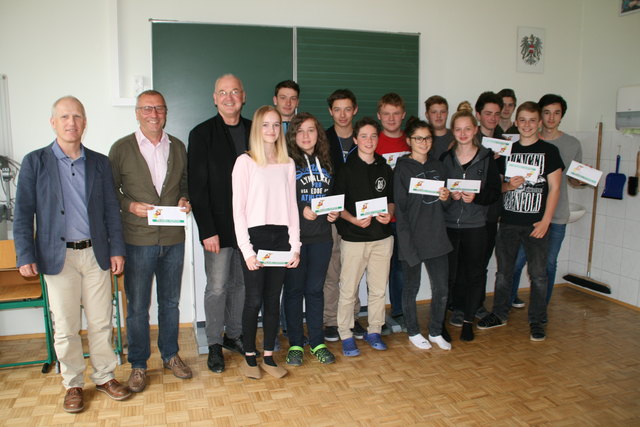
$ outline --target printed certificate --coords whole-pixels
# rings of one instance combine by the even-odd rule
[[[447,179],[447,188],[451,191],[455,191],[473,193],[479,193],[481,186],[481,180],[474,180],[452,179]]]
[[[482,145],[487,148],[491,149],[493,152],[502,156],[510,156],[511,152],[513,141],[494,138],[484,137],[482,139]]]
[[[186,212],[184,208],[175,206],[154,206],[153,209],[147,210],[148,225],[165,226],[185,226],[186,220]]]
[[[508,161],[505,173],[505,177],[522,176],[526,181],[536,183],[540,172],[539,166],[530,165],[511,161]]]
[[[520,134],[516,133],[517,134],[502,134],[503,138],[512,142],[516,142],[519,141],[520,137]]]
[[[356,219],[363,219],[370,216],[376,216],[380,214],[388,213],[388,209],[387,196],[378,198],[361,201],[355,203],[356,207]]]
[[[602,171],[596,169],[575,161],[572,161],[570,165],[566,175],[586,183],[592,186],[597,186],[601,177],[603,173]]]
[[[408,151],[401,151],[403,152],[399,152],[383,154],[382,155],[386,160],[388,165],[393,169],[394,169],[398,159],[399,158],[405,155],[411,153]]]
[[[432,180],[416,178],[415,177],[410,179],[409,193],[426,195],[430,195],[434,196],[439,197],[440,193],[439,194],[440,188],[445,186],[445,181]]]
[[[284,267],[288,264],[292,257],[292,253],[289,251],[278,251],[262,250],[258,250],[257,257],[257,261],[261,263],[265,267]]]
[[[311,199],[311,208],[313,212],[319,215],[327,214],[331,212],[339,212],[344,210],[344,194],[339,194],[341,195],[336,195],[318,198]]]

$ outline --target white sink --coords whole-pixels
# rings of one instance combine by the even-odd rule
[[[582,206],[576,203],[570,203],[569,206],[570,210],[570,214],[568,222],[572,223],[577,221],[585,215],[586,211],[586,209]]]

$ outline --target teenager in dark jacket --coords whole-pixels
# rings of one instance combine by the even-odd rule
[[[311,352],[323,364],[334,363],[335,357],[324,344],[323,323],[324,297],[323,287],[332,251],[332,242],[331,224],[339,217],[339,212],[332,212],[325,215],[318,215],[311,210],[311,200],[330,195],[333,179],[333,171],[329,151],[329,144],[324,130],[316,118],[308,113],[300,113],[291,119],[286,137],[289,155],[295,161],[296,175],[296,196],[300,222],[300,237],[301,241],[300,262],[297,268],[287,270],[284,287],[284,306],[287,323],[287,329],[290,346],[286,360],[288,364],[298,366],[302,364],[304,352],[303,345],[303,298],[305,302],[307,327]]]
[[[446,170],[443,164],[429,155],[433,146],[433,129],[431,125],[412,116],[407,123],[405,131],[407,141],[412,153],[399,159],[394,172],[394,198],[396,205],[396,218],[399,255],[405,278],[402,296],[402,306],[409,339],[419,349],[431,349],[430,340],[444,350],[451,350],[451,345],[446,339],[448,335],[444,326],[444,319],[446,312],[448,288],[448,254],[452,249],[447,234],[444,216],[444,205],[448,203],[449,191],[444,185],[439,190],[439,194],[433,195],[410,192],[412,178],[442,181],[446,181]],[[420,287],[422,263],[426,266],[431,286],[431,315],[428,341],[420,332],[416,311],[416,297]]]
[[[478,130],[477,121],[471,112],[459,111],[452,117],[451,124],[455,139],[452,148],[442,156],[442,161],[447,169],[447,176],[451,179],[481,180],[480,193],[455,191],[451,193],[452,202],[447,206],[445,219],[448,233],[453,249],[449,257],[449,283],[453,309],[464,312],[461,339],[467,341],[473,340],[473,321],[484,287],[485,256],[487,241],[486,223],[488,206],[497,200],[501,193],[500,176],[493,156],[493,152],[481,146],[476,136]]]

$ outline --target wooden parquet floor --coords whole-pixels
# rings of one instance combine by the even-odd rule
[[[192,329],[181,329],[181,355],[194,371],[194,379],[180,381],[162,368],[157,348],[153,348],[149,373],[150,383],[145,391],[124,402],[114,402],[87,381],[84,412],[74,416],[62,410],[63,389],[57,373],[40,374],[40,366],[0,369],[0,425],[69,426],[225,426],[248,425],[281,426],[403,426],[413,425],[462,426],[552,425],[601,426],[640,425],[640,313],[567,287],[556,288],[549,314],[550,321],[545,342],[530,342],[525,310],[512,310],[508,326],[488,331],[477,331],[475,341],[468,343],[458,341],[459,328],[449,327],[453,337],[453,350],[448,352],[437,349],[422,351],[413,347],[403,332],[384,338],[390,350],[379,353],[360,341],[361,357],[346,358],[341,355],[339,342],[328,344],[337,357],[336,364],[324,366],[306,351],[303,367],[289,368],[290,374],[282,379],[267,378],[252,380],[244,378],[238,368],[242,356],[224,351],[228,369],[222,374],[211,373],[206,366],[206,355],[197,356]],[[42,339],[0,341],[0,362],[9,361],[21,355],[44,354]],[[129,364],[117,368],[117,379],[126,380],[130,371]],[[424,328],[429,306],[418,306]],[[276,358],[284,363],[284,349]]]

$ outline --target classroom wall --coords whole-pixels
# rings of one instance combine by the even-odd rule
[[[88,117],[88,128],[85,138],[86,145],[106,154],[113,142],[136,128],[133,107],[118,106],[134,96],[133,76],[142,76],[146,87],[151,86],[150,18],[200,22],[295,26],[421,33],[420,100],[437,93],[447,97],[453,107],[465,99],[474,102],[480,92],[510,87],[516,90],[519,100],[536,99],[545,92],[560,92],[571,105],[562,126],[569,133],[579,132],[589,150],[592,145],[595,122],[603,118],[612,141],[616,134],[612,129],[616,88],[638,83],[638,47],[632,43],[640,34],[640,13],[622,17],[617,16],[618,0],[538,0],[534,9],[527,0],[511,0],[442,2],[437,0],[406,0],[402,2],[328,0],[321,2],[298,2],[293,9],[291,1],[277,0],[263,2],[252,0],[219,3],[202,0],[167,1],[65,0],[50,2],[31,0],[0,0],[0,73],[8,74],[14,155],[19,161],[28,152],[52,141],[54,137],[48,123],[51,102],[62,95],[73,94],[84,102]],[[515,72],[518,26],[540,27],[546,30],[545,71],[541,75]],[[0,313],[0,336],[41,330],[39,317],[35,314]],[[571,226],[570,252],[563,251],[559,274],[582,261],[577,242],[589,237],[582,227]],[[194,316],[193,297],[188,282],[183,291],[181,322],[191,322]],[[638,306],[637,283],[628,285],[621,271],[617,283],[624,292],[618,294]],[[630,210],[638,207],[638,198],[621,202]],[[185,264],[185,283],[190,281],[190,258]],[[427,299],[431,294],[426,285],[418,297]],[[20,316],[22,329],[17,332],[15,325],[16,316]],[[626,147],[637,146],[637,140],[627,139]],[[116,91],[112,88],[119,77],[121,81]],[[601,215],[617,218],[606,210]],[[638,225],[631,219],[629,227]],[[634,293],[635,299],[625,297]]]

